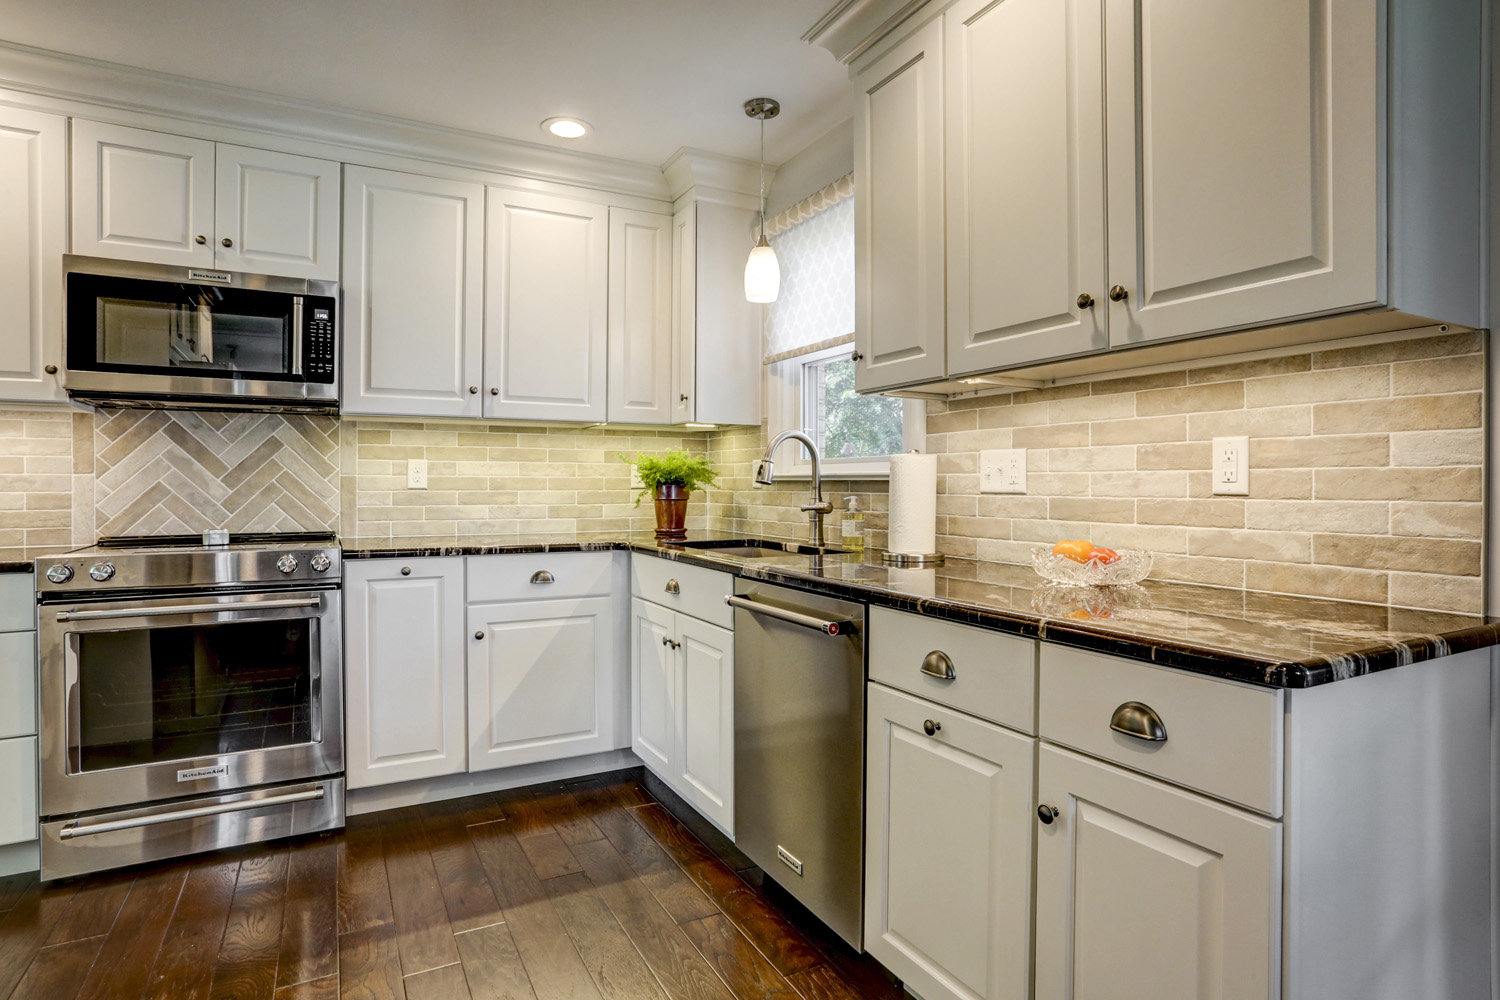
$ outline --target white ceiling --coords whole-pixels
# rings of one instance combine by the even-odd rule
[[[324,104],[659,165],[683,145],[750,159],[757,157],[758,127],[740,108],[746,98],[769,95],[783,102],[783,114],[766,125],[767,160],[778,164],[851,114],[852,98],[846,70],[828,52],[799,40],[833,0],[209,0],[0,0],[0,37],[6,41]],[[593,135],[570,142],[543,135],[540,120],[555,115],[577,116],[594,125]]]

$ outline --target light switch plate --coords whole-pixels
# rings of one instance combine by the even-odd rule
[[[1212,479],[1212,493],[1216,495],[1249,495],[1248,467],[1249,436],[1215,437],[1212,441],[1211,465]]]
[[[1025,494],[1027,490],[1026,479],[1026,449],[996,449],[980,451],[980,493],[993,493]]]
[[[428,478],[427,461],[423,459],[413,459],[407,461],[407,490],[426,490],[428,486]]]

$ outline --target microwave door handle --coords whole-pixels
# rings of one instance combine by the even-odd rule
[[[199,330],[198,348],[200,360],[208,364],[212,364],[214,360],[213,321],[211,306],[205,301],[200,301],[197,307],[198,324]]]
[[[302,296],[293,296],[292,303],[292,359],[291,374],[300,377],[303,373],[303,331],[304,301]]]

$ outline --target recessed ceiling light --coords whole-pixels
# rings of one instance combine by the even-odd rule
[[[587,134],[591,129],[588,124],[578,119],[565,117],[553,117],[542,121],[541,126],[544,132],[556,137],[571,139],[579,138]]]

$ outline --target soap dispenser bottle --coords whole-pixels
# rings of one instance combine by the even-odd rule
[[[863,554],[865,546],[864,527],[865,513],[858,509],[858,497],[851,495],[845,498],[844,503],[846,508],[841,516],[842,526],[842,547],[849,552]]]

